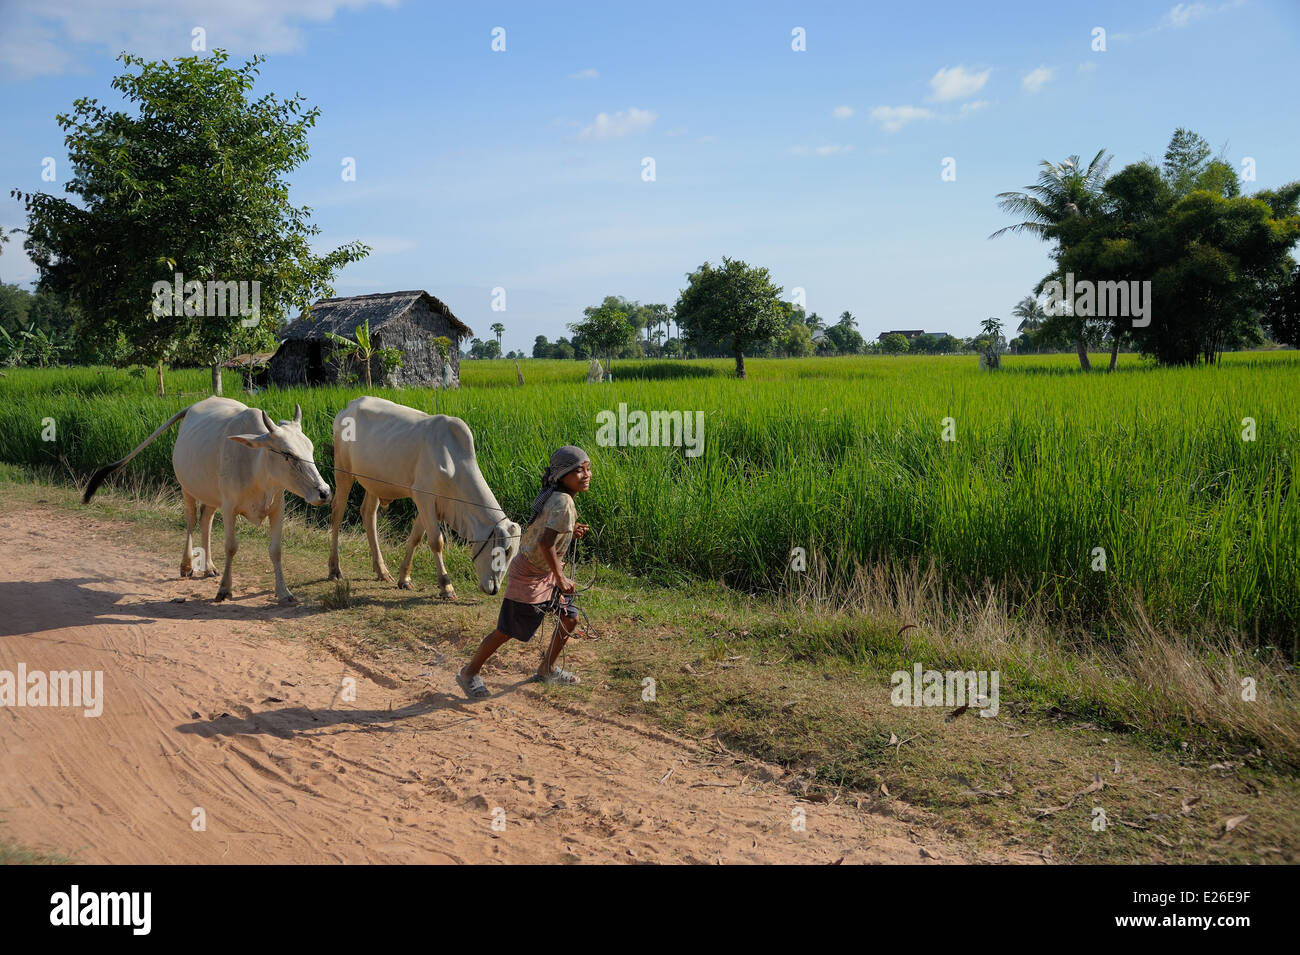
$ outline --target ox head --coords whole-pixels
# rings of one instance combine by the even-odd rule
[[[267,430],[265,434],[232,435],[229,439],[253,449],[263,451],[263,461],[267,472],[276,484],[303,498],[309,505],[324,505],[330,501],[331,491],[314,464],[314,445],[301,429],[302,409],[296,404],[295,417],[290,421],[282,421],[277,425],[264,410],[259,409],[263,424]]]
[[[498,593],[510,562],[518,552],[521,536],[520,525],[504,517],[491,530],[482,541],[474,545],[474,563],[481,590],[491,596]]]

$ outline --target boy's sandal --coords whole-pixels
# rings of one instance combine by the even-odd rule
[[[457,671],[456,678],[458,684],[469,698],[479,699],[488,697],[490,694],[483,681],[480,675],[476,674],[468,680],[466,680],[462,671]]]
[[[542,682],[569,685],[579,684],[580,680],[577,675],[554,666],[549,672],[544,674],[539,672],[536,677]]]

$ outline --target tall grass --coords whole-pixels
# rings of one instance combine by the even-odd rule
[[[463,362],[460,391],[374,389],[374,393],[426,411],[460,416],[475,432],[480,467],[509,514],[526,520],[541,465],[560,444],[581,444],[593,457],[593,486],[577,500],[595,554],[651,576],[700,575],[753,591],[789,588],[791,548],[801,547],[824,563],[831,578],[849,582],[855,562],[932,559],[944,582],[977,592],[991,582],[1017,601],[1034,601],[1075,619],[1098,622],[1139,595],[1151,620],[1186,628],[1210,621],[1293,652],[1300,625],[1300,512],[1293,497],[1300,444],[1300,357],[1293,353],[1229,355],[1218,368],[1154,369],[1126,357],[1115,375],[1070,372],[1073,356],[1011,358],[999,374],[980,373],[973,359],[935,357],[749,360],[747,381],[730,378],[731,361],[614,362],[614,382],[587,386],[584,362],[522,361],[526,385],[517,386],[513,362]],[[10,372],[0,383],[0,461],[55,466],[74,479],[128,452],[167,416],[205,393],[207,370],[171,372],[168,387],[188,393],[157,398],[151,384],[105,368]],[[689,459],[680,448],[595,446],[596,414],[622,402],[631,409],[705,412],[704,452]],[[315,387],[236,396],[284,418],[298,401],[327,480],[332,418],[360,389]],[[131,463],[130,471],[172,483],[169,434]],[[54,419],[56,440],[42,441],[42,419]],[[957,440],[941,440],[944,418],[952,418]],[[1256,440],[1242,440],[1244,418],[1254,419]]]

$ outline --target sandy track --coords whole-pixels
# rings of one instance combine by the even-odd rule
[[[453,680],[455,660],[403,667],[337,659],[272,634],[271,620],[304,613],[273,606],[265,592],[240,594],[232,603],[212,604],[215,582],[177,579],[175,554],[146,554],[130,543],[130,525],[76,519],[45,508],[0,513],[0,670],[103,670],[103,715],[88,719],[79,709],[0,707],[0,832],[25,847],[68,853],[87,863],[548,862],[884,862],[963,861],[963,853],[894,819],[840,804],[799,803],[777,783],[780,767],[735,760],[709,745],[541,701],[532,687],[519,685],[484,703],[465,702]],[[356,679],[355,702],[339,698],[344,676]],[[265,552],[246,542],[239,559],[265,561]],[[791,823],[796,805],[806,812],[806,832],[796,832]],[[191,827],[196,807],[206,814],[206,831]],[[504,809],[504,831],[493,831],[493,810]]]

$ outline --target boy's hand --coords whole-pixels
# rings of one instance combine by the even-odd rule
[[[576,584],[574,580],[565,575],[561,575],[559,586],[562,592],[566,594],[571,594],[575,592],[576,588]]]
[[[589,525],[579,523],[575,525],[573,533],[575,539],[581,540],[585,534],[589,529]]]

